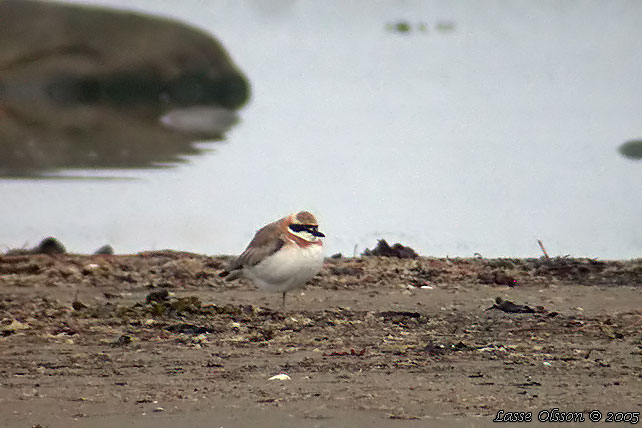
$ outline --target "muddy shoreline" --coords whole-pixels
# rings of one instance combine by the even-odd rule
[[[125,421],[139,427],[216,421],[223,426],[246,426],[259,422],[277,426],[348,426],[365,423],[375,426],[419,426],[429,421],[455,426],[487,426],[499,410],[536,412],[557,407],[566,411],[639,411],[642,405],[642,260],[604,261],[589,259],[463,259],[433,258],[401,259],[389,257],[328,258],[322,272],[304,289],[290,294],[285,314],[280,309],[280,297],[242,282],[226,283],[217,275],[230,259],[168,250],[128,255],[0,255],[0,427],[114,426]],[[268,380],[277,374],[287,374],[288,380]]]

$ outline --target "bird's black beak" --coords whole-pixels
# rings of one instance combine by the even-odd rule
[[[315,230],[311,233],[315,236],[318,237],[325,237],[325,235],[321,232],[317,230]]]

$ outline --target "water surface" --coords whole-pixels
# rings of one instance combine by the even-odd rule
[[[213,33],[252,83],[252,100],[241,112],[241,122],[206,155],[188,157],[188,162],[172,169],[119,171],[63,171],[59,175],[127,176],[135,180],[0,180],[3,207],[0,241],[7,246],[34,244],[47,234],[59,237],[70,251],[90,251],[108,242],[119,252],[172,248],[212,254],[241,252],[258,226],[293,211],[308,209],[316,213],[327,236],[328,252],[358,253],[381,237],[410,245],[425,255],[539,256],[538,238],[551,254],[613,258],[641,257],[642,251],[642,163],[619,154],[618,146],[641,137],[642,49],[642,3],[635,1],[447,2],[425,1],[229,1],[107,0],[94,3],[122,7],[179,19]],[[398,22],[408,22],[411,31],[394,31]]]

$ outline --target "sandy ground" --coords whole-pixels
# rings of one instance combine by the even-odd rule
[[[498,411],[531,412],[535,421],[541,411],[581,412],[585,421],[561,426],[590,426],[588,411],[599,410],[605,419],[609,412],[640,412],[642,405],[642,260],[604,262],[586,259],[469,259],[364,257],[328,259],[322,272],[305,289],[289,294],[286,311],[282,311],[280,296],[258,290],[245,282],[225,283],[217,275],[229,259],[168,251],[129,255],[0,255],[0,427],[194,427],[301,426],[306,427],[377,426],[492,426]],[[497,297],[525,307],[495,303]],[[269,380],[282,372],[290,380]],[[635,414],[622,413],[620,417],[635,420]]]

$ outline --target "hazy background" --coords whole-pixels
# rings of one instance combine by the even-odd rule
[[[131,180],[0,179],[0,243],[4,248],[35,244],[46,235],[57,236],[71,252],[89,252],[108,242],[118,253],[167,248],[211,254],[240,252],[260,225],[303,208],[315,212],[327,237],[327,253],[342,252],[349,255],[375,245],[377,237],[409,245],[425,256],[540,256],[536,240],[541,238],[550,254],[612,258],[642,257],[642,162],[625,158],[616,151],[623,142],[642,136],[642,1],[451,1],[181,0],[108,0],[90,2],[171,17],[206,30],[215,35],[250,81],[253,95],[225,142],[206,145],[214,150],[173,169],[122,171],[60,171],[59,176],[91,175],[135,178]]]

